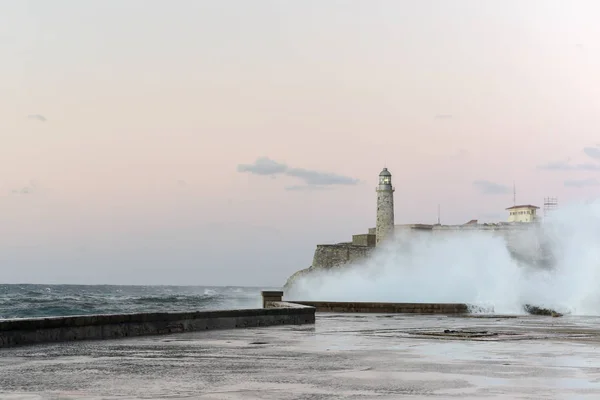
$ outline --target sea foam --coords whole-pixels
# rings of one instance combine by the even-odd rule
[[[337,301],[422,302],[462,302],[498,313],[524,313],[523,304],[532,304],[578,315],[600,315],[600,200],[589,203],[571,204],[555,211],[538,224],[533,224],[513,238],[520,257],[510,252],[503,237],[480,231],[435,235],[430,232],[401,234],[392,242],[377,249],[368,260],[341,268],[319,271],[299,278],[285,297],[291,299]],[[546,256],[545,267],[532,262],[540,254],[540,245]]]

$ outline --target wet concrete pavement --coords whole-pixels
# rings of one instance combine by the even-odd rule
[[[318,314],[316,326],[283,326],[264,328],[201,332],[106,341],[62,343],[0,350],[0,399],[7,399],[304,399],[395,399],[407,396],[411,398],[522,399],[600,399],[600,318],[564,317],[475,318],[446,316]]]

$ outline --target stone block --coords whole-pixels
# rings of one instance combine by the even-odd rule
[[[356,235],[352,235],[352,245],[355,246],[371,247],[375,247],[376,243],[376,235],[366,234],[360,234]]]

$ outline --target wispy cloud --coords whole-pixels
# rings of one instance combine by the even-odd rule
[[[46,122],[47,120],[43,115],[37,114],[32,114],[27,116],[27,118],[31,120],[35,120],[43,122]]]
[[[511,192],[511,190],[508,186],[496,183],[486,180],[477,180],[472,183],[475,188],[480,191],[480,193],[487,195],[494,195],[507,194]]]
[[[576,170],[585,171],[600,171],[600,164],[588,163],[579,163],[575,164],[568,161],[556,161],[552,162],[538,166],[539,169],[559,171],[572,171]]]
[[[289,186],[285,187],[285,190],[290,191],[307,191],[322,190],[326,190],[330,188],[325,186],[305,185],[291,185],[293,186]]]
[[[587,187],[598,186],[600,185],[600,181],[594,178],[589,178],[591,179],[573,180],[565,180],[564,182],[564,186],[566,187],[581,188]]]
[[[24,187],[20,189],[16,189],[12,190],[12,193],[18,195],[24,195],[29,194],[33,192],[33,189],[29,187]]]
[[[439,120],[445,120],[452,119],[453,117],[453,115],[451,114],[436,114],[434,117],[434,119]]]
[[[298,178],[304,180],[309,185],[354,185],[358,183],[358,179],[353,178],[332,173],[309,170],[301,168],[291,168],[286,171],[286,175]]]
[[[260,157],[252,164],[240,164],[237,168],[238,172],[246,172],[258,175],[274,175],[281,174],[287,171],[288,168],[287,165],[279,163],[266,157]]]
[[[557,161],[549,162],[545,164],[538,166],[538,169],[550,170],[555,171],[600,171],[600,164],[589,162],[576,163],[572,163],[570,159],[565,160],[567,161]],[[582,151],[585,155],[597,161],[600,161],[600,145],[584,147]]]
[[[594,159],[599,160],[600,160],[600,147],[598,146],[594,147],[585,147],[583,150],[584,153],[588,156]]]
[[[307,169],[303,168],[292,168],[283,163],[278,162],[266,157],[261,157],[251,164],[241,164],[237,166],[237,171],[243,173],[249,173],[264,176],[272,176],[283,175],[299,179],[305,182],[306,186],[302,185],[288,186],[285,190],[307,190],[307,187],[313,188],[322,188],[327,186],[340,185],[354,185],[360,182],[358,179],[333,173]]]
[[[38,184],[34,181],[31,181],[29,184],[24,186],[20,188],[16,188],[10,191],[13,195],[27,195],[32,194],[36,192],[38,188]]]

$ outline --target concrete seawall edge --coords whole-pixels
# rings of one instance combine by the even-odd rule
[[[16,319],[0,321],[0,348],[43,343],[61,342],[79,340],[100,340],[209,330],[263,327],[278,325],[315,324],[315,308],[282,304],[278,306],[259,309],[249,309],[168,313],[151,313],[104,315],[76,316],[44,318]]]

